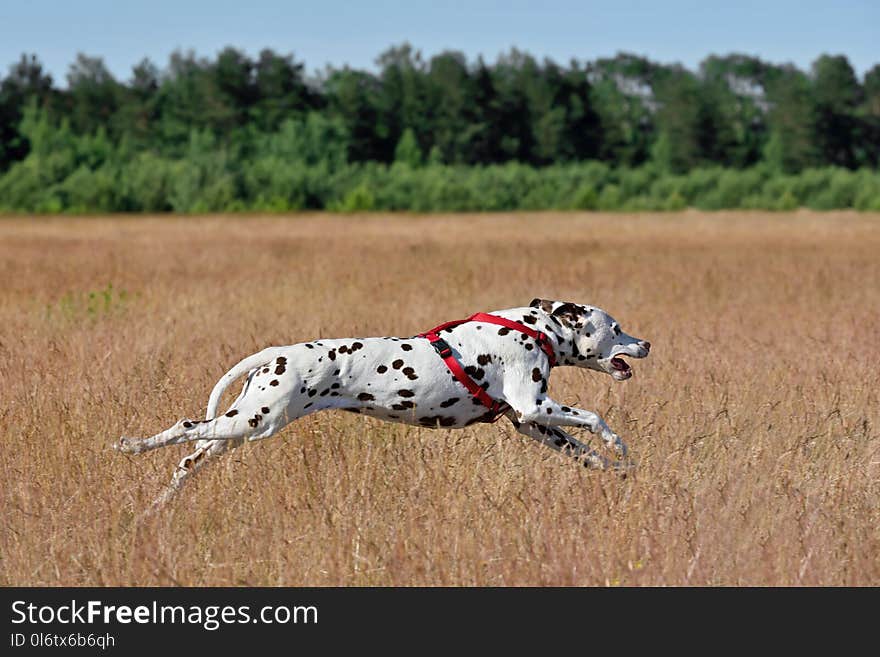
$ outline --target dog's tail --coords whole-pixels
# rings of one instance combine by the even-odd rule
[[[216,417],[220,400],[227,387],[242,375],[254,369],[267,364],[273,359],[280,350],[278,347],[270,347],[265,349],[242,360],[228,371],[217,383],[210,394],[206,414],[206,419],[210,420]]]

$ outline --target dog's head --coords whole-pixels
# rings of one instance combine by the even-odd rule
[[[645,358],[649,353],[651,347],[650,342],[631,336],[622,331],[617,321],[602,309],[565,302],[534,299],[530,306],[544,311],[559,324],[566,329],[566,343],[560,346],[562,363],[604,372],[610,375],[617,381],[623,381],[633,376],[633,370],[623,357]]]

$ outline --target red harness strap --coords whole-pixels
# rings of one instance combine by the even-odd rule
[[[486,390],[466,374],[461,364],[454,355],[450,346],[439,334],[443,330],[451,328],[472,321],[495,324],[523,333],[534,339],[547,356],[551,367],[555,366],[556,362],[555,352],[546,335],[542,332],[530,328],[518,322],[486,313],[477,313],[463,320],[458,320],[447,322],[417,336],[426,338],[431,343],[455,378],[467,388],[470,393],[489,409],[494,417],[488,422],[494,422],[500,417],[507,404],[493,399],[487,394]]]

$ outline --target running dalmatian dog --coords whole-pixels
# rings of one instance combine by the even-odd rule
[[[205,420],[183,419],[167,430],[147,439],[121,438],[113,447],[121,452],[137,454],[157,448],[187,442],[196,442],[195,451],[181,461],[166,492],[156,502],[166,501],[205,462],[241,444],[270,437],[297,418],[322,410],[340,409],[385,420],[432,428],[461,428],[477,422],[491,422],[503,413],[519,432],[582,461],[586,466],[602,468],[619,466],[569,435],[561,427],[587,428],[623,457],[628,453],[625,445],[597,413],[560,404],[547,396],[547,383],[553,363],[605,372],[619,382],[630,378],[634,372],[622,357],[643,358],[649,354],[651,343],[625,334],[615,320],[602,309],[573,303],[535,299],[529,306],[496,311],[491,314],[545,335],[547,345],[523,331],[480,321],[469,321],[440,330],[445,344],[473,383],[498,404],[492,411],[451,372],[435,345],[423,337],[406,338],[386,337],[320,340],[288,346],[270,347],[241,361],[224,375],[210,394]],[[242,375],[247,375],[241,393],[226,413],[217,415],[220,398],[227,387]]]

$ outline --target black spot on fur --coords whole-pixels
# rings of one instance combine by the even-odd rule
[[[234,409],[229,411],[224,415],[227,417],[233,417],[239,413],[239,411]]]
[[[268,414],[270,412],[270,408],[265,406],[261,408],[261,412],[264,414]]]
[[[185,421],[183,424],[184,428],[191,428],[193,425],[193,423],[188,421]]]
[[[393,404],[392,407],[393,410],[404,410],[414,408],[415,406],[414,402],[407,400],[401,402],[397,404]]]
[[[531,324],[535,324],[537,321],[536,317],[529,315],[525,315],[522,320],[526,323]]]
[[[327,388],[320,393],[320,396],[325,396],[329,394],[331,389]]]
[[[570,407],[565,406],[561,406],[561,410],[564,412],[569,412],[571,411]]]
[[[531,351],[534,347],[532,343],[526,343],[524,346],[526,350]]]
[[[402,397],[409,398],[414,396],[415,394],[412,390],[406,389],[402,389],[398,391],[398,395]]]
[[[498,331],[498,335],[502,336],[507,334],[510,333],[510,329],[506,327],[501,327]]]
[[[395,359],[397,360],[393,361],[392,366],[395,369],[399,369],[404,365],[404,361],[400,359]]]
[[[454,397],[441,402],[440,406],[444,408],[447,408],[459,402],[461,398],[455,397]]]
[[[479,365],[484,366],[492,361],[492,356],[488,354],[482,354],[477,357],[477,361]]]
[[[363,401],[370,401],[375,399],[375,398],[372,394],[364,392],[363,392],[358,395],[358,400]]]
[[[277,379],[273,379],[269,384],[271,386],[277,386],[279,383]]]
[[[429,416],[423,417],[418,420],[421,425],[426,427],[447,426],[445,427],[452,426],[456,423],[456,419],[453,417],[434,415],[436,416]]]
[[[412,345],[406,343],[402,343],[400,348],[404,351],[411,351],[413,347],[412,346]]]
[[[339,347],[338,350],[340,354],[348,353],[348,346],[344,345],[343,345]]]
[[[377,369],[377,372],[381,374],[386,372],[388,368],[384,365],[380,365]]]
[[[478,380],[482,379],[484,377],[485,373],[482,368],[477,368],[473,366],[466,366],[464,369],[465,373],[472,377],[473,379]]]
[[[286,370],[284,364],[278,364],[275,370],[275,374],[278,375],[282,375]]]
[[[337,382],[331,385],[331,389],[337,389],[340,387],[340,383]]]
[[[315,389],[310,389],[308,393],[309,398],[310,397],[314,397],[317,393],[317,390]]]
[[[307,409],[313,405],[311,401],[304,406],[304,409]]]
[[[532,378],[534,382],[538,382],[542,380],[542,374],[539,368],[534,368],[532,372]]]
[[[350,349],[350,353],[352,353],[362,348],[363,344],[360,342],[356,341],[351,345]]]
[[[465,426],[469,426],[476,423],[491,423],[496,419],[496,415],[490,410],[477,417],[467,422]]]
[[[335,360],[336,358],[336,351],[335,349],[328,352],[328,356],[330,359],[331,360]]]
[[[314,346],[312,344],[308,343],[307,342],[305,346],[310,349],[314,349]]]

